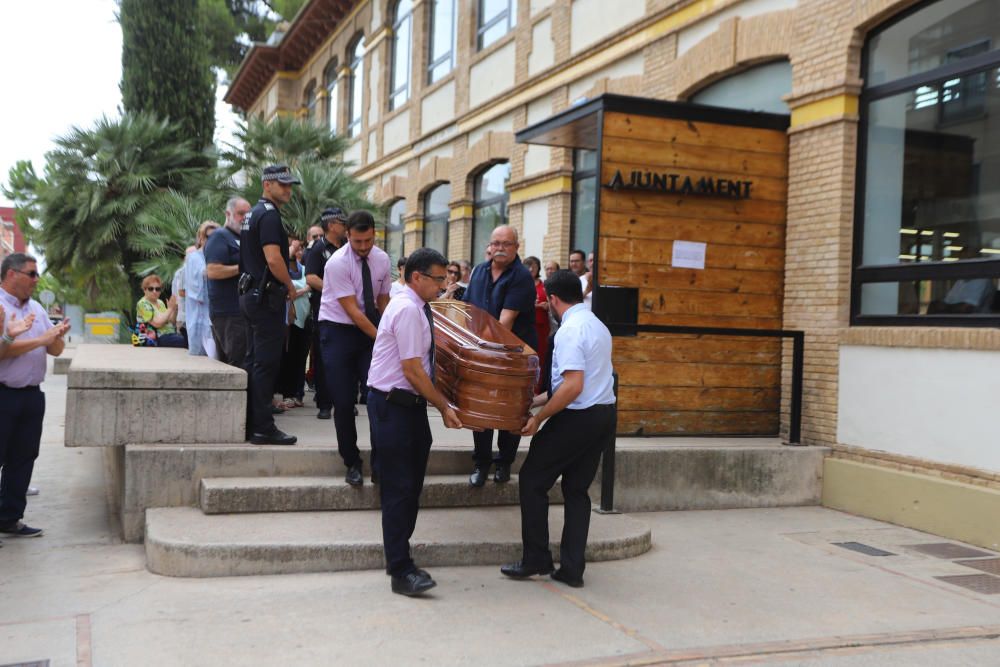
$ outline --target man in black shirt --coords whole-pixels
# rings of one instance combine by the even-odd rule
[[[248,427],[250,443],[258,444],[294,445],[297,439],[277,429],[272,412],[272,401],[281,359],[289,311],[289,303],[296,291],[289,274],[288,235],[282,224],[279,207],[289,202],[292,195],[292,185],[300,183],[283,164],[264,168],[262,176],[263,195],[243,221],[240,248],[240,307],[249,324],[251,337],[247,358],[248,382]]]
[[[249,333],[247,322],[240,310],[238,288],[240,249],[240,237],[243,221],[250,210],[249,202],[240,197],[233,197],[228,201],[225,211],[225,226],[209,237],[204,249],[210,313],[213,334],[220,361],[241,368],[245,367]]]
[[[331,207],[324,210],[321,215],[320,225],[325,235],[315,241],[305,260],[305,271],[307,284],[311,288],[310,301],[313,318],[312,339],[312,347],[315,361],[313,366],[314,370],[315,398],[318,410],[317,419],[330,419],[333,402],[325,374],[324,365],[319,358],[319,313],[325,264],[331,255],[345,243],[347,214],[339,207]]]

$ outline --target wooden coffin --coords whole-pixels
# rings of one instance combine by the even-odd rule
[[[540,367],[537,353],[487,312],[473,305],[451,300],[431,302],[435,325],[435,384],[457,409],[463,425],[474,428],[520,431],[526,421]]]

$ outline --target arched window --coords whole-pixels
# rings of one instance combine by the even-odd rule
[[[349,52],[350,63],[347,135],[352,138],[359,136],[362,128],[364,79],[363,66],[363,59],[365,51],[363,34],[357,38]]]
[[[516,25],[516,0],[479,0],[478,6],[477,33],[477,50],[482,50],[506,35]]]
[[[403,218],[406,208],[406,204],[404,199],[399,199],[392,204],[390,208],[386,225],[385,244],[385,250],[390,257],[391,261],[391,267],[395,268],[398,258],[404,255],[404,227]]]
[[[396,5],[393,24],[392,59],[390,82],[389,109],[396,109],[403,105],[408,99],[410,74],[412,34],[412,0],[401,0]]]
[[[484,251],[494,228],[507,223],[508,219],[507,209],[508,195],[507,186],[510,176],[510,164],[506,162],[496,164],[476,176],[474,191],[474,216],[472,240],[472,257],[474,264],[482,261]]]
[[[792,68],[788,61],[783,60],[757,66],[729,76],[705,88],[691,97],[689,101],[701,104],[747,110],[786,114],[790,111],[782,98],[790,93],[792,88]]]
[[[324,71],[324,87],[327,92],[326,109],[326,122],[329,129],[332,134],[338,133],[338,121],[337,123],[339,90],[338,79],[338,64],[336,58],[329,62]]]
[[[307,122],[311,124],[315,123],[316,117],[317,94],[315,81],[313,80],[307,86],[304,93],[303,103],[305,110],[305,117]]]
[[[428,3],[430,12],[428,72],[428,83],[433,83],[443,78],[453,70],[456,47],[456,32],[457,0],[432,0]]]
[[[448,240],[449,201],[451,197],[451,191],[450,184],[445,183],[435,187],[425,195],[424,204],[424,217],[423,246],[437,250],[447,256]]]
[[[992,120],[1000,116],[1000,0],[943,0],[929,2],[872,32],[867,39],[862,59],[862,76],[866,84],[861,96],[851,323],[893,325],[898,324],[1000,326],[997,285],[1000,274],[1000,164],[1000,129]]]

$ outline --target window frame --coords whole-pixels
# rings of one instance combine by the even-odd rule
[[[318,104],[318,88],[316,80],[314,79],[307,84],[303,94],[303,106],[305,110],[305,115],[306,119],[309,124],[315,124],[316,120],[316,112]]]
[[[577,198],[579,182],[589,178],[594,178],[595,184],[595,207],[596,205],[596,194],[599,188],[598,178],[599,168],[599,152],[595,150],[589,151],[595,153],[595,167],[591,169],[583,169],[579,170],[576,168],[578,151],[589,149],[573,149],[573,162],[574,168],[572,178],[572,185],[570,215],[570,249],[582,248],[579,242],[576,220],[577,210]],[[591,246],[595,241],[595,236],[592,234],[586,245]],[[595,233],[597,227],[595,219]]]
[[[392,111],[400,108],[408,102],[410,95],[410,84],[412,64],[413,38],[413,5],[411,1],[409,10],[403,16],[398,15],[402,0],[398,0],[395,4],[393,11],[392,35],[391,46],[389,76],[387,84],[388,88],[388,110]],[[400,70],[400,52],[399,48],[400,28],[405,22],[408,33],[407,43],[408,47],[404,56],[405,63],[402,69],[405,74],[405,80],[399,87],[394,88],[396,77]]]
[[[427,4],[429,8],[428,23],[428,48],[426,74],[427,85],[433,84],[448,77],[453,72],[455,65],[455,56],[457,49],[457,34],[458,0],[429,0]],[[435,16],[435,10],[439,3],[449,2],[452,7],[452,14],[449,47],[445,54],[434,60],[434,52],[435,44],[434,39],[436,23]],[[445,62],[449,64],[448,70],[437,79],[434,78],[434,71]]]
[[[483,250],[481,239],[476,239],[476,220],[478,210],[496,204],[500,205],[502,222],[493,228],[509,223],[509,198],[510,192],[505,183],[504,194],[481,200],[480,196],[482,185],[482,179],[490,170],[499,165],[505,164],[510,165],[510,160],[498,160],[488,164],[474,174],[473,191],[473,204],[472,227],[470,237],[471,255],[474,265],[482,262],[476,258],[480,257]],[[481,247],[476,248],[478,240]],[[508,182],[510,177],[508,174]]]
[[[365,81],[364,72],[364,43],[365,39],[363,34],[359,34],[351,43],[351,48],[347,51],[350,57],[349,64],[350,70],[348,92],[348,109],[347,124],[345,128],[345,133],[350,140],[361,136],[363,125],[364,114],[363,107]],[[361,95],[355,110],[355,93],[360,85]]]
[[[427,247],[427,232],[429,224],[438,224],[443,223],[445,247],[438,250],[447,257],[448,246],[450,245],[450,208],[446,202],[445,210],[440,213],[432,214],[428,213],[431,200],[431,195],[440,188],[445,187],[449,187],[449,201],[451,197],[449,182],[440,182],[427,189],[423,196],[423,228],[421,236],[421,243],[423,247]]]
[[[859,97],[859,110],[857,158],[856,162],[850,294],[850,326],[915,326],[1000,327],[1000,313],[863,315],[861,311],[862,287],[867,284],[891,283],[895,284],[911,281],[953,280],[975,278],[1000,278],[1000,259],[971,259],[960,261],[934,261],[914,263],[864,264],[864,222],[868,155],[869,107],[873,103],[886,98],[916,90],[920,86],[939,84],[954,78],[1000,68],[1000,48],[991,51],[871,87],[863,87]],[[873,38],[915,13],[944,0],[926,0],[902,12],[866,34],[861,56],[861,75],[868,73]]]
[[[488,48],[502,39],[509,34],[516,25],[516,13],[515,0],[506,0],[507,8],[484,24],[483,20],[485,0],[478,0],[477,5],[477,23],[476,38],[477,52]],[[484,34],[502,21],[506,21],[507,25],[504,34],[487,44],[483,45],[483,40]]]
[[[396,270],[396,261],[401,257],[405,256],[406,252],[405,247],[405,223],[403,220],[406,211],[405,206],[405,198],[401,197],[390,201],[385,206],[386,215],[384,243],[383,250],[390,255],[391,261],[391,269]],[[390,222],[392,218],[392,211],[399,203],[403,203],[403,210],[400,216],[400,224],[398,230],[390,229]],[[399,234],[399,243],[400,253],[398,257],[392,257],[392,246],[390,242],[392,231]]]

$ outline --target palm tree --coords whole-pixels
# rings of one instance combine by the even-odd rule
[[[101,118],[92,129],[73,128],[69,134],[56,140],[57,148],[46,154],[45,178],[37,176],[30,162],[20,162],[10,171],[10,188],[3,191],[19,208],[19,221],[38,221],[25,226],[27,236],[44,254],[49,271],[70,277],[74,283],[91,292],[98,289],[108,278],[126,281],[134,298],[139,298],[141,277],[133,269],[151,255],[134,236],[148,232],[137,227],[137,219],[158,194],[170,189],[185,191],[207,178],[209,163],[205,156],[193,150],[189,142],[176,142],[174,126],[149,114],[125,114],[121,119]]]

